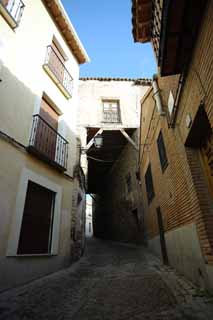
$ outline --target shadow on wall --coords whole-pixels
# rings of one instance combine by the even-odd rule
[[[9,71],[4,65],[0,71],[0,110],[0,213],[0,291],[25,283],[70,265],[70,231],[71,227],[70,220],[72,204],[70,193],[72,192],[71,181],[60,172],[36,156],[31,155],[26,151],[26,147],[28,147],[32,124],[32,119],[36,104],[41,98],[34,93],[22,82]],[[59,252],[57,256],[27,257],[7,257],[8,241],[12,224],[16,211],[16,199],[19,188],[20,176],[23,168],[27,167],[38,174],[45,177],[59,185],[64,186],[63,190],[62,203],[60,217],[60,239]],[[72,147],[69,151],[69,157],[75,152],[76,136],[67,123],[64,122],[66,137]],[[72,157],[68,166],[71,171],[67,173],[72,175],[72,169],[74,158]]]
[[[140,222],[136,216],[137,212],[134,212],[138,209],[132,210],[121,200],[117,202],[116,209],[113,210],[110,205],[111,201],[110,196],[110,190],[107,191],[101,194],[96,194],[94,204],[93,215],[94,237],[110,240],[125,242],[129,242],[141,244],[144,244],[144,237],[143,226]]]
[[[118,241],[145,244],[144,224],[142,202],[140,194],[141,190],[136,175],[138,159],[138,152],[128,143],[124,148],[108,174],[106,174],[103,178],[101,186],[102,188],[96,196],[96,201],[94,201],[93,220],[94,218],[94,235],[101,238]],[[137,130],[134,135],[134,140],[137,141]]]

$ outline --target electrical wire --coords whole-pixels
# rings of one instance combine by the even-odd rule
[[[109,161],[96,158],[94,157],[88,156],[86,157],[95,161],[107,163],[112,163],[115,161],[113,160],[110,161],[109,159]]]

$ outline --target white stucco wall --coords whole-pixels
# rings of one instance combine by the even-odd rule
[[[42,276],[68,265],[70,261],[70,239],[72,204],[72,194],[74,190],[74,182],[47,164],[4,140],[0,139],[0,266],[0,291]],[[69,143],[68,167],[67,174],[72,177],[74,166],[78,160],[78,152],[76,146],[76,121],[78,102],[78,91],[79,65],[47,11],[41,0],[24,0],[25,6],[22,18],[18,27],[14,31],[0,14],[0,80],[0,130],[24,145],[28,146],[32,123],[32,115],[38,113],[43,92],[49,97],[60,111],[59,126],[58,130]],[[23,190],[23,172],[30,172],[28,177],[25,173],[24,183],[26,188],[27,179],[35,176],[35,181],[41,181],[41,185],[52,186],[58,190],[57,196],[61,196],[57,206],[56,245],[52,255],[41,257],[34,256],[24,257],[17,257],[11,245],[11,240],[14,232],[18,240],[20,230],[15,223],[19,214],[19,223],[26,194]],[[65,64],[74,81],[73,93],[71,99],[66,98],[43,69],[47,46],[51,44],[54,35],[68,58]]]
[[[146,92],[149,86],[134,85],[134,81],[125,81],[113,80],[109,81],[91,80],[84,81],[80,80],[79,87],[79,100],[78,125],[86,127],[87,125],[97,127],[103,124],[103,120],[102,113],[103,109],[102,100],[106,100],[110,99],[115,100],[119,100],[120,104],[121,121],[121,125],[126,128],[130,127],[137,128],[139,127],[140,117],[140,101]]]
[[[1,105],[8,108],[0,108],[0,122],[1,130],[12,136],[25,145],[28,144],[31,125],[32,123],[32,115],[39,112],[40,102],[43,92],[47,94],[59,109],[62,114],[59,120],[59,131],[70,142],[69,163],[68,171],[72,174],[72,167],[75,162],[76,115],[78,100],[78,89],[79,67],[75,57],[74,57],[56,26],[49,15],[42,1],[26,0],[23,15],[19,26],[13,31],[3,18],[0,15],[0,34],[1,44],[0,59],[3,66],[0,71],[0,80],[1,78],[0,89]],[[56,37],[67,57],[66,67],[73,79],[74,83],[73,93],[71,99],[66,99],[65,97],[43,69],[43,65],[45,60],[47,47],[52,43],[53,36]]]

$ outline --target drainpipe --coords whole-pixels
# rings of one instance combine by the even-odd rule
[[[157,109],[159,113],[161,116],[165,115],[165,112],[163,110],[162,103],[161,99],[160,92],[157,81],[157,75],[155,75],[157,74],[153,75],[153,80],[152,84],[153,88],[153,96],[156,102]]]

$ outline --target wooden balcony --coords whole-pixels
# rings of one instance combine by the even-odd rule
[[[24,4],[21,0],[0,0],[0,12],[5,19],[13,29],[17,27],[18,26],[22,16],[25,5]]]
[[[45,60],[43,67],[48,74],[52,79],[54,82],[65,96],[67,99],[71,98],[72,94],[73,86],[73,79],[72,77],[66,68],[63,61],[61,61],[61,60],[57,53],[53,48],[52,46],[48,46],[47,48],[47,52]]]
[[[61,171],[66,171],[67,167],[68,149],[68,141],[63,137],[44,120],[38,114],[33,116],[33,122],[30,139],[28,149],[29,152],[35,155],[42,160],[50,164],[55,167]]]

